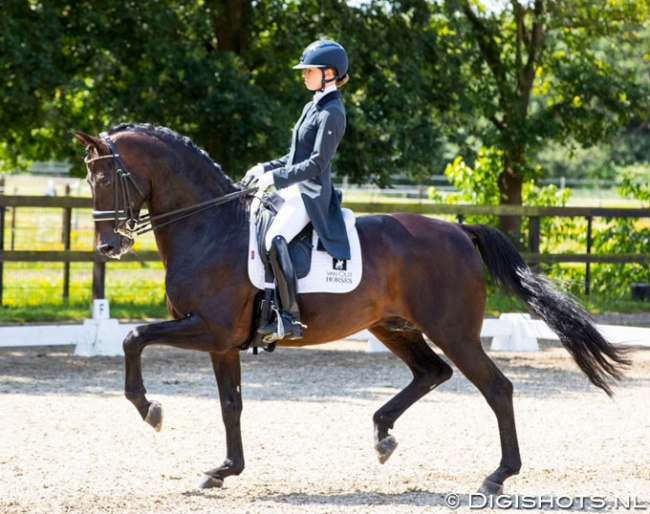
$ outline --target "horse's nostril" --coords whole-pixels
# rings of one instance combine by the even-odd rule
[[[106,256],[110,256],[115,254],[115,249],[113,245],[107,244],[102,244],[97,246],[97,251],[101,254]]]

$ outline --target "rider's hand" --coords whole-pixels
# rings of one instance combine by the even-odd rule
[[[265,191],[274,184],[274,178],[273,174],[270,170],[269,172],[263,174],[259,179],[255,185],[259,188],[260,191]]]
[[[242,180],[242,184],[247,185],[254,181],[259,179],[264,173],[264,169],[262,164],[257,164],[248,170]]]

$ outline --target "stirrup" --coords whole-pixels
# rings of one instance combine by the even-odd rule
[[[281,339],[288,340],[298,340],[302,339],[302,329],[307,327],[295,316],[286,312],[276,313],[276,321],[267,324],[260,327],[257,332],[264,336],[263,342],[267,343],[271,343]],[[285,323],[287,326],[285,329]]]
[[[284,323],[284,317],[283,319],[283,339],[288,340],[299,340],[303,338],[302,329],[306,327],[306,325],[302,324],[300,320],[297,318],[289,320],[289,328],[285,330]]]

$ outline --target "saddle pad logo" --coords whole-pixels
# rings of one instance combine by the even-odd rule
[[[326,272],[325,280],[327,283],[348,284],[353,284],[355,280],[354,279],[354,271],[347,271],[347,261],[333,258],[332,270]]]
[[[345,260],[341,260],[334,258],[333,259],[333,264],[332,269],[334,270],[343,271],[347,270],[347,261]]]

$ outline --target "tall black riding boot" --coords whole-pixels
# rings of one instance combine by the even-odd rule
[[[276,236],[273,240],[269,255],[271,266],[275,276],[281,311],[279,320],[266,324],[258,329],[258,333],[265,335],[277,333],[278,339],[293,340],[302,339],[302,327],[297,299],[297,279],[294,267],[290,257],[287,241],[281,236]]]

